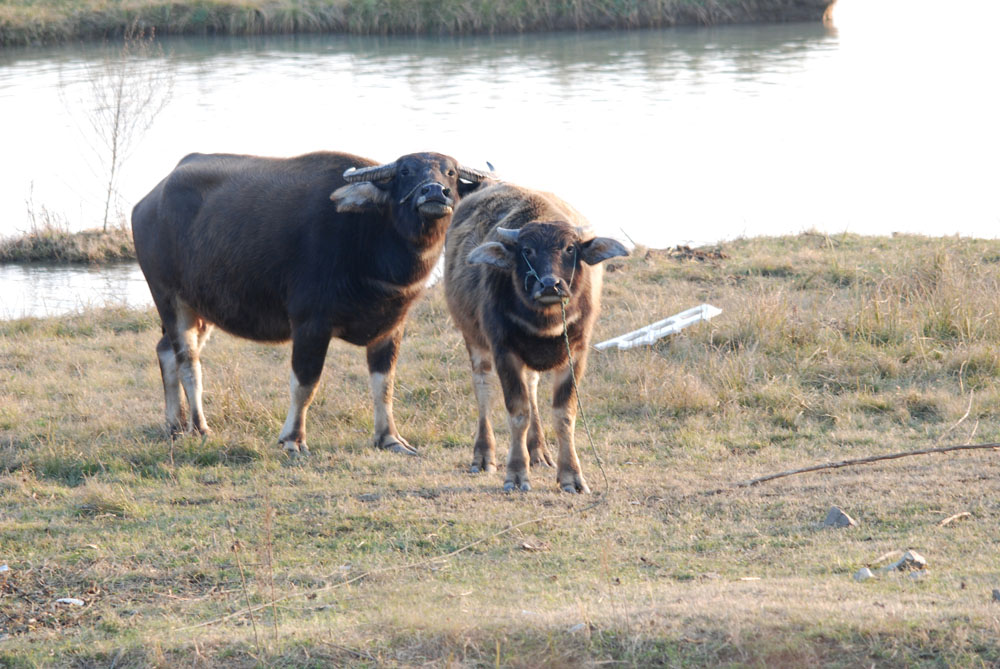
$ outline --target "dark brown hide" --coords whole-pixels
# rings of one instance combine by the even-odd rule
[[[180,389],[183,385],[191,414],[191,427],[203,433],[208,430],[202,410],[199,353],[213,324],[235,335],[259,341],[292,341],[291,407],[279,439],[289,452],[305,451],[305,413],[315,392],[331,336],[366,347],[375,406],[376,445],[404,452],[414,451],[397,432],[392,417],[392,384],[403,322],[439,256],[455,203],[480,185],[459,179],[470,174],[447,155],[425,153],[402,156],[387,170],[369,172],[375,181],[344,180],[347,169],[374,167],[374,161],[350,154],[319,152],[288,159],[216,154],[188,156],[133,209],[132,224],[137,255],[163,323],[164,337],[157,349],[164,381],[168,428],[173,434],[183,429]]]

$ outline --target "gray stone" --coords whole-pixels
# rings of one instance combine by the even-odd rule
[[[922,570],[927,566],[927,562],[925,558],[914,550],[908,550],[900,559],[893,563],[885,567],[880,570],[884,572],[897,571],[909,571]]]
[[[861,582],[874,578],[875,574],[866,566],[858,571],[853,575],[854,580]]]
[[[833,506],[829,511],[824,522],[824,527],[849,527],[856,526],[858,523],[839,507]]]
[[[1000,602],[1000,589],[994,589],[992,592],[992,600],[996,602]]]

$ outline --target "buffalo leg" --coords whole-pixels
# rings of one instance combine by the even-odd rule
[[[374,413],[374,447],[389,450],[396,453],[416,455],[417,451],[399,434],[394,422],[393,411],[393,398],[395,369],[398,352],[403,333],[402,326],[388,336],[367,346],[367,360],[370,377],[370,384]]]
[[[510,447],[507,459],[505,480],[503,490],[509,492],[515,489],[529,491],[527,435],[529,429],[530,413],[529,389],[523,362],[517,357],[508,353],[494,357],[503,392],[510,428]]]
[[[177,300],[176,313],[175,336],[172,340],[180,381],[184,389],[190,413],[190,428],[204,435],[209,433],[202,403],[203,386],[200,353],[208,337],[212,327],[184,302]]]
[[[176,354],[168,336],[165,333],[156,346],[156,350],[160,368],[165,398],[165,412],[166,426],[169,436],[173,438],[181,434],[184,430],[185,422],[181,397],[181,388],[179,371]]]
[[[574,437],[577,408],[577,397],[571,370],[575,370],[577,381],[582,377],[585,351],[574,363],[572,369],[569,364],[558,369],[555,374],[553,393],[553,410],[558,447],[557,483],[564,492],[577,493],[589,493],[590,490],[583,476],[575,446]]]
[[[296,326],[293,333],[292,370],[290,381],[290,404],[287,416],[278,440],[285,452],[291,455],[308,453],[305,424],[308,408],[314,397],[322,371],[331,336],[328,331],[305,324]]]
[[[466,343],[472,367],[474,391],[477,403],[479,417],[474,445],[473,461],[470,469],[472,473],[496,471],[495,439],[489,416],[492,392],[490,375],[492,371],[492,357],[489,351],[472,345],[467,339]]]
[[[537,391],[540,375],[537,371],[531,370],[527,374],[528,381],[530,414],[529,427],[527,435],[527,443],[530,465],[534,467],[540,465],[553,466],[553,460],[546,447],[544,436],[537,400]]]

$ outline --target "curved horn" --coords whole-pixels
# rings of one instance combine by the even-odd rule
[[[496,178],[493,174],[470,168],[459,165],[458,168],[459,177],[467,181],[478,183],[490,178]]]
[[[518,229],[509,229],[501,227],[496,227],[494,230],[501,243],[510,244],[516,244],[517,242],[520,230]]]
[[[396,161],[389,164],[359,168],[352,167],[344,172],[343,178],[350,183],[365,181],[380,181],[390,179],[395,175],[397,167]]]

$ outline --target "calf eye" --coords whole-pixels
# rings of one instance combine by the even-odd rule
[[[455,170],[449,169],[447,172],[447,176],[452,177],[454,177],[456,173]]]
[[[571,255],[575,253],[575,246],[571,245],[565,249],[565,253],[569,255]]]

